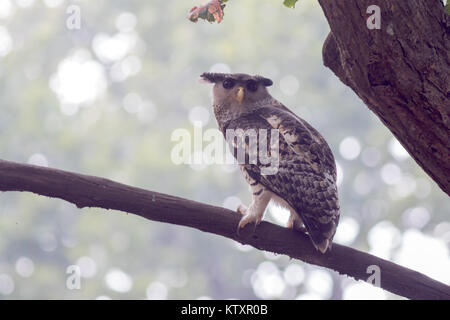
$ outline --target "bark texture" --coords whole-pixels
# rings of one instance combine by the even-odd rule
[[[329,23],[331,31],[323,46],[323,61],[340,79],[344,83],[351,88],[391,131],[415,160],[440,187],[443,191],[450,195],[450,123],[450,18],[440,0],[403,0],[399,1],[383,0],[318,0]],[[378,5],[381,9],[381,29],[368,29],[367,20],[373,13],[366,13],[370,5]]]
[[[192,201],[125,185],[103,178],[78,174],[60,170],[0,160],[0,191],[26,191],[68,201],[80,208],[87,207],[95,207],[118,210],[135,214],[147,219],[190,227],[229,238],[244,244],[248,244],[258,249],[285,255],[312,264],[331,269],[359,280],[366,280],[372,275],[374,266],[380,269],[381,288],[396,294],[412,299],[450,299],[450,287],[412,270],[349,247],[333,244],[332,250],[323,255],[313,247],[307,235],[263,221],[254,231],[252,225],[246,227],[237,235],[237,228],[241,215],[229,210]]]

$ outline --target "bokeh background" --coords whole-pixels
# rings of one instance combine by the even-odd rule
[[[194,121],[201,121],[205,129],[217,127],[211,111],[210,87],[196,81],[203,71],[242,72],[267,76],[275,81],[270,93],[317,128],[329,142],[337,160],[342,216],[335,241],[394,261],[450,285],[450,244],[449,199],[419,167],[368,108],[322,64],[321,49],[329,29],[318,3],[312,0],[302,0],[293,11],[283,6],[281,1],[258,0],[230,1],[222,24],[192,23],[186,19],[187,12],[200,1],[136,1],[0,0],[0,158],[104,177],[135,186],[233,209],[241,202],[249,204],[250,196],[240,172],[234,166],[214,165],[175,165],[171,159],[171,151],[176,143],[170,139],[174,130],[184,128],[192,132]],[[121,212],[92,209],[79,210],[72,204],[27,193],[0,193],[0,299],[195,299],[199,298],[280,299],[395,299],[399,297],[328,270],[238,244],[234,241],[188,228],[153,222]],[[80,291],[66,288],[67,267],[79,265],[82,275]],[[282,225],[287,220],[287,212],[270,206],[264,218]],[[68,29],[67,21],[73,13],[71,4],[81,10],[81,29]]]

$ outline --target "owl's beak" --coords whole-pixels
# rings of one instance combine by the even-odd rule
[[[236,96],[236,100],[237,100],[239,104],[241,104],[244,98],[244,88],[241,86],[240,85],[237,89]]]

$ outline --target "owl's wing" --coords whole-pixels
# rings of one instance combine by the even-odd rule
[[[277,129],[279,133],[279,160],[278,169],[275,174],[264,174],[264,169],[267,165],[259,162],[255,164],[246,162],[243,166],[250,176],[283,199],[295,210],[302,220],[315,246],[323,252],[330,246],[339,220],[339,207],[336,180],[336,168],[333,155],[328,145],[322,136],[313,128],[286,108],[269,106],[260,109],[249,115],[231,122],[228,128],[235,129]],[[267,139],[271,139],[270,133]]]

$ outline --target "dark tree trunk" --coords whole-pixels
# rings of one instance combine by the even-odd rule
[[[440,0],[400,0],[396,1],[366,0],[318,0],[329,23],[331,31],[323,46],[323,63],[336,74],[342,82],[351,88],[391,131],[415,160],[446,193],[450,195],[450,144],[449,140],[450,94],[450,18]],[[369,5],[378,5],[381,9],[381,29],[369,29],[365,23],[371,14],[366,12]]]

